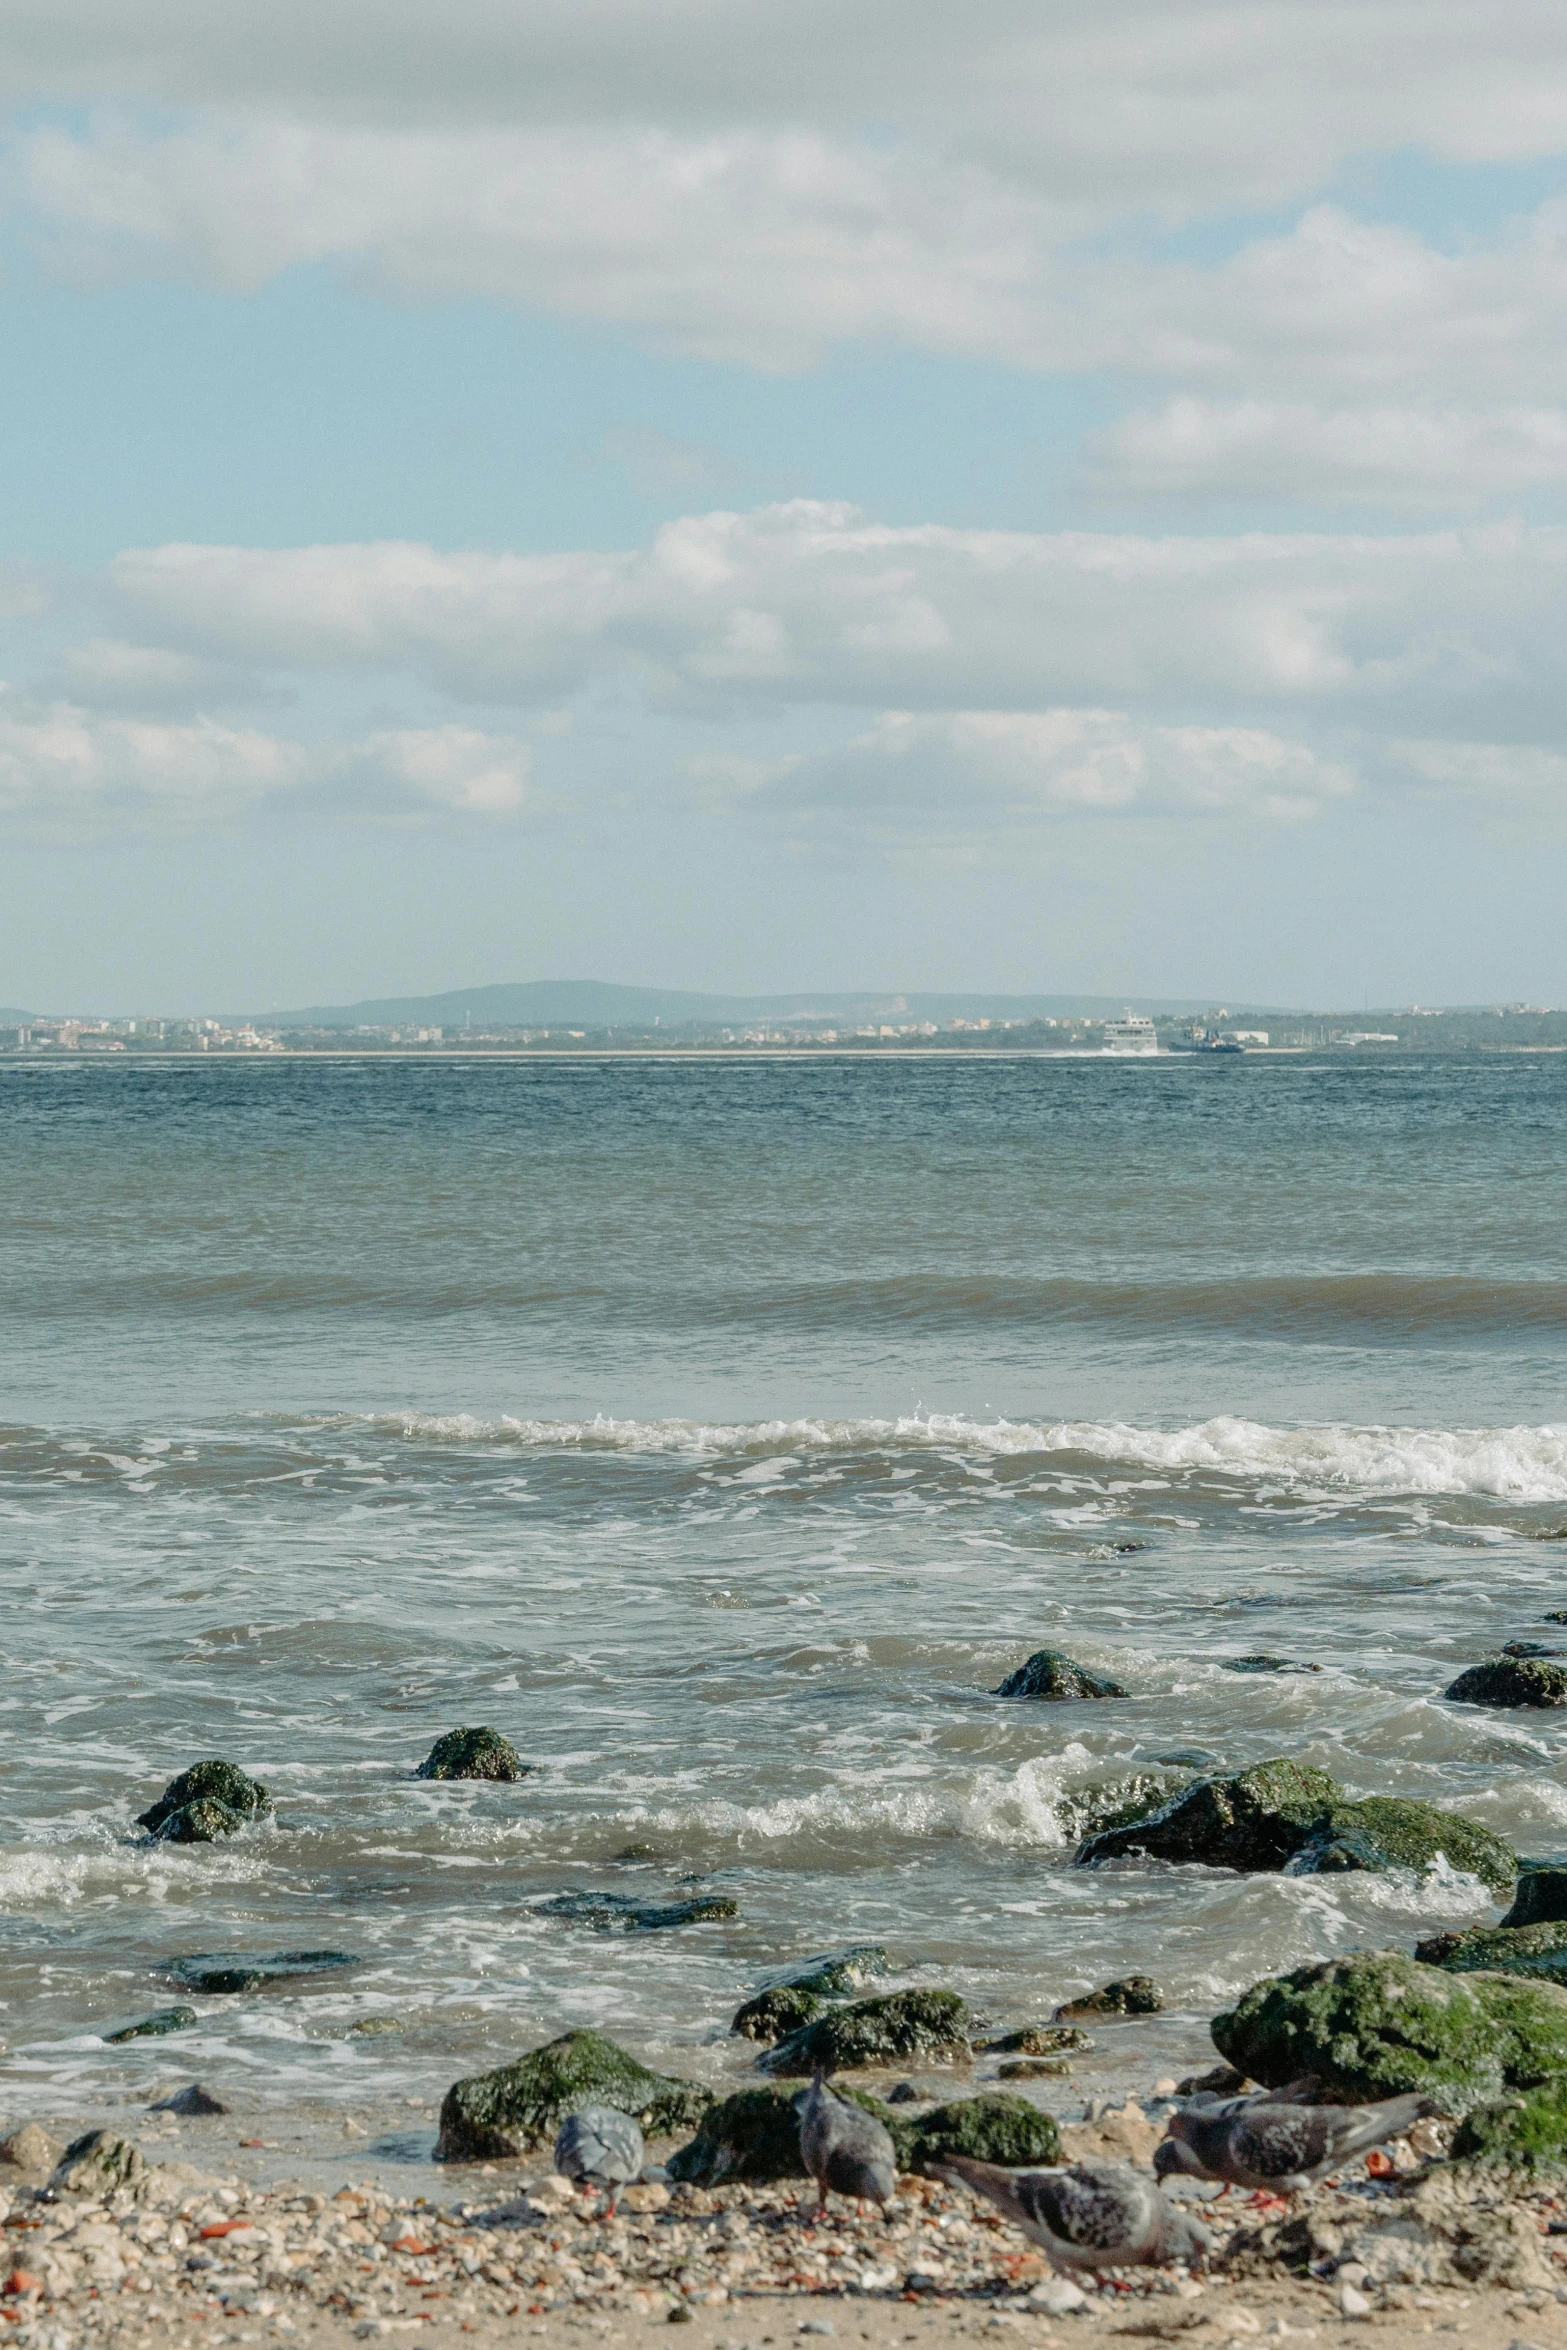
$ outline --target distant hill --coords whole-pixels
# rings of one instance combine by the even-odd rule
[[[253,1018],[271,1027],[351,1029],[358,1026],[429,1025],[452,1031],[464,1028],[579,1026],[596,1030],[617,1027],[640,1030],[811,1018],[845,1022],[902,1017],[943,1021],[955,1018],[1025,1019],[1037,1017],[1094,1017],[1118,1014],[1128,1006],[1127,996],[1003,996],[972,994],[843,993],[806,989],[780,995],[736,996],[616,985],[594,981],[540,981],[455,990],[435,995],[363,1000],[352,1004],[226,1014],[225,1019]],[[1198,999],[1159,1000],[1137,997],[1136,1009],[1173,1016],[1202,1008]]]

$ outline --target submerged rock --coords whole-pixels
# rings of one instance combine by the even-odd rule
[[[436,2160],[449,2161],[506,2159],[552,2142],[565,2115],[584,2103],[603,2103],[631,2115],[649,2136],[665,2135],[695,2125],[713,2100],[711,2092],[699,2084],[653,2073],[604,2035],[580,2028],[550,2041],[513,2064],[454,2082],[442,2102]]]
[[[1567,1983],[1567,1920],[1544,1920],[1531,1926],[1478,1928],[1444,1933],[1418,1942],[1414,1955],[1421,1962],[1459,1973],[1490,1971]]]
[[[805,1957],[764,1973],[760,1979],[759,1989],[794,1988],[829,1998],[847,1996],[870,1981],[891,1973],[892,1961],[886,1949],[879,1944],[863,1943]]]
[[[808,2075],[819,2067],[831,2072],[902,2063],[912,2057],[952,2065],[970,2062],[969,2021],[963,2000],[954,1993],[937,1990],[904,1990],[831,2009],[785,2039],[758,2061],[764,2070],[787,2075]]]
[[[1083,2017],[1150,2014],[1164,2011],[1165,2001],[1162,1991],[1149,1977],[1138,1975],[1109,1983],[1058,2008],[1057,2018],[1067,2020]]]
[[[1257,1653],[1223,1660],[1223,1669],[1242,1674],[1319,1674],[1323,1669],[1320,1664],[1308,1662],[1303,1663],[1267,1653]]]
[[[68,2145],[51,2173],[49,2184],[54,2191],[105,2196],[118,2189],[137,2185],[145,2176],[149,2167],[139,2149],[130,2141],[110,2131],[101,2129],[83,2134]]]
[[[228,2113],[228,2107],[198,2083],[192,2083],[150,2107],[149,2111],[189,2117],[219,2116]]]
[[[1543,2083],[1567,2071],[1567,1991],[1553,1983],[1485,1973],[1460,1974],[1423,1964],[1403,1951],[1363,1952],[1260,1981],[1210,2025],[1215,2047],[1232,2066],[1270,2088],[1313,2074],[1328,2101],[1367,2102],[1410,2090],[1427,2093],[1454,2115]]]
[[[739,1903],[727,1897],[696,1897],[672,1903],[652,1903],[621,1894],[583,1891],[562,1893],[539,1904],[540,1913],[585,1922],[600,1931],[645,1932],[667,1930],[690,1924],[731,1920],[739,1916]]]
[[[1511,1908],[1499,1923],[1504,1928],[1515,1928],[1558,1920],[1567,1920],[1567,1867],[1532,1867],[1525,1865],[1521,1868]]]
[[[231,1763],[215,1758],[198,1762],[172,1780],[154,1803],[136,1821],[158,1840],[179,1843],[209,1842],[235,1833],[254,1820],[270,1815],[274,1809],[270,1793]]]
[[[1123,1697],[1128,1693],[1118,1683],[1096,1676],[1064,1653],[1044,1648],[1034,1653],[991,1693],[998,1696],[1053,1700],[1068,1699],[1103,1699]]]
[[[1056,1808],[1064,1840],[1076,1841],[1144,1817],[1192,1784],[1193,1773],[1189,1768],[1138,1771],[1066,1791],[1057,1799]]]
[[[1083,2052],[1092,2051],[1094,2043],[1090,2035],[1069,2025],[1052,2024],[1048,2025],[1031,2025],[975,2041],[973,2045],[978,2052],[989,2054],[1017,2054],[1038,2057],[1071,2050]]]
[[[1166,1861],[1256,1872],[1290,1870],[1291,1874],[1403,1868],[1424,1872],[1440,1857],[1453,1869],[1472,1872],[1500,1895],[1510,1890],[1517,1873],[1516,1857],[1494,1832],[1416,1800],[1382,1797],[1351,1799],[1327,1773],[1283,1760],[1270,1760],[1232,1776],[1200,1779],[1143,1818],[1086,1839],[1075,1857],[1079,1866],[1137,1854]]]
[[[1071,2077],[1074,2067],[1068,2056],[1039,2058],[1025,2057],[1002,2060],[998,2067],[998,2078],[1003,2081],[1036,2079],[1051,2077]]]
[[[1445,1700],[1494,1708],[1555,1708],[1567,1705],[1567,1665],[1546,1658],[1498,1656],[1485,1660],[1460,1674],[1443,1692]]]
[[[159,2010],[148,2016],[103,2034],[102,2039],[109,2044],[125,2043],[142,2037],[164,2036],[193,2026],[199,2021],[197,2011],[187,2006],[177,2005]]]
[[[242,1993],[281,1983],[293,1984],[312,1976],[331,1975],[365,1963],[356,1955],[330,1950],[195,1954],[168,1962],[166,1971],[192,1991],[214,1995]]]
[[[813,2021],[827,2004],[820,1996],[803,1988],[782,1986],[761,1992],[742,2004],[731,2021],[730,2033],[770,2045]]]
[[[528,1774],[535,1766],[523,1763],[512,1744],[491,1727],[480,1726],[459,1728],[440,1736],[414,1774],[417,1779],[441,1781],[466,1780],[513,1782]]]

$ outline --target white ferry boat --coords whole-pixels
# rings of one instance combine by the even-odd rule
[[[1104,1031],[1106,1052],[1118,1055],[1148,1055],[1159,1051],[1154,1023],[1149,1017],[1128,1011],[1123,1018],[1106,1021]]]

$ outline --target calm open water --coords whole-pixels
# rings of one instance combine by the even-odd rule
[[[853,1938],[887,1942],[909,1979],[949,1983],[1012,2022],[1135,1965],[1197,2020],[1261,1971],[1494,1912],[1469,1881],[1069,1868],[1072,1789],[1160,1758],[1306,1757],[1362,1792],[1400,1790],[1458,1807],[1541,1853],[1567,1848],[1567,1719],[1446,1707],[1437,1693],[1461,1666],[1566,1604],[1567,1284],[1567,1058],[1471,1059],[872,1060],[0,1065],[0,1552],[4,1575],[0,1859],[0,2117],[139,2099],[173,2071],[282,2109],[425,2096],[574,2022],[594,2021],[670,2068],[734,2077],[752,2051],[722,2038],[730,2011],[770,1964]],[[367,1963],[335,1987],[204,2001],[196,2033],[114,2048],[99,2033],[176,1995],[159,1968],[181,1952],[336,1945]],[[217,1848],[149,1848],[130,1822],[177,1768],[224,1753],[274,1789],[278,1824]],[[623,1938],[539,1912],[562,1889],[675,1895],[691,1880],[739,1900],[737,1923]],[[493,1722],[542,1768],[516,1788],[430,1788],[407,1776],[437,1732]],[[1028,1706],[986,1692],[1039,1644],[1061,1645],[1129,1686],[1124,1704]],[[1264,1649],[1323,1664],[1312,1677],[1237,1676],[1224,1660]],[[407,2029],[371,2038],[347,2026],[386,2013]]]

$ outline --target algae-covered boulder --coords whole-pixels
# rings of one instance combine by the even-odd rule
[[[1502,1926],[1444,1933],[1417,1943],[1415,1957],[1424,1963],[1459,1973],[1486,1971],[1553,1980],[1567,1985],[1567,1921],[1549,1920],[1533,1925],[1513,1928]]]
[[[534,1767],[523,1763],[513,1746],[500,1733],[486,1726],[458,1728],[439,1737],[413,1775],[418,1779],[440,1781],[469,1780],[512,1782],[520,1779]]]
[[[158,1840],[175,1843],[209,1842],[237,1832],[252,1821],[271,1814],[274,1805],[267,1790],[229,1762],[214,1757],[195,1764],[171,1781],[157,1800],[136,1822]]]
[[[1487,1659],[1460,1674],[1442,1693],[1448,1701],[1493,1708],[1555,1708],[1567,1705],[1567,1665],[1547,1658],[1499,1656]]]
[[[991,1693],[998,1696],[1053,1700],[1070,1699],[1106,1699],[1126,1696],[1126,1690],[1114,1682],[1095,1675],[1063,1652],[1043,1648],[1032,1655]]]
[[[1518,1867],[1510,1847],[1491,1831],[1415,1800],[1383,1797],[1351,1799],[1327,1773],[1283,1760],[1270,1760],[1232,1776],[1200,1779],[1142,1818],[1087,1838],[1075,1857],[1078,1865],[1091,1865],[1137,1853],[1161,1860],[1254,1872],[1324,1873],[1347,1870],[1427,1869],[1440,1857],[1451,1868],[1476,1874],[1499,1895],[1510,1889]]]
[[[667,2169],[672,2180],[709,2187],[728,2181],[803,2178],[806,2174],[800,2150],[799,2104],[804,2092],[769,2086],[747,2088],[711,2106],[702,2117],[694,2138],[671,2157]],[[835,2093],[866,2110],[886,2128],[893,2139],[899,2170],[911,2168],[918,2126],[898,2114],[892,2107],[865,2092],[839,2085]]]
[[[929,2169],[956,2154],[1004,2166],[1021,2167],[1058,2162],[1061,2158],[1061,2140],[1055,2119],[1022,2097],[993,2092],[944,2104],[913,2128],[910,2167]]]
[[[832,2000],[846,1997],[865,1983],[891,1971],[890,1957],[883,1945],[858,1944],[798,1959],[764,1974],[757,1993],[745,2002],[736,2013],[730,2027],[733,2033],[772,2044],[814,2020]]]
[[[1080,2018],[1139,2015],[1162,2012],[1165,2005],[1163,1994],[1158,1985],[1146,1976],[1137,1975],[1109,1983],[1057,2008],[1057,2019],[1068,2021]]]
[[[1567,1921],[1567,1867],[1532,1867],[1525,1863],[1521,1867],[1512,1905],[1499,1924],[1505,1928],[1516,1928],[1560,1920]]]
[[[807,2075],[819,2067],[829,2072],[895,2064],[914,2057],[943,2064],[962,2064],[970,2061],[969,2024],[964,2001],[954,1993],[937,1990],[907,1990],[875,1997],[827,2012],[792,2034],[759,2060],[763,2070],[788,2075]]]
[[[1219,2052],[1235,2069],[1272,2088],[1307,2074],[1317,2076],[1323,2098],[1336,2102],[1368,2101],[1408,2091],[1428,2094],[1455,2115],[1552,2079],[1567,2069],[1567,1991],[1552,1983],[1493,1974],[1462,1975],[1425,1965],[1401,1950],[1358,1953],[1255,1983],[1234,2006],[1214,2018],[1210,2033]]]
[[[1509,2098],[1472,2109],[1460,2125],[1451,2153],[1455,2160],[1492,2163],[1524,2171],[1558,2171],[1567,2163],[1567,2082],[1556,2081]]]
[[[781,1986],[757,1994],[742,2004],[732,2019],[730,2029],[733,2034],[771,2045],[813,2021],[828,2003],[814,1992],[796,1987]]]
[[[552,2141],[564,2117],[582,2103],[602,2103],[631,2114],[649,2135],[669,2134],[694,2125],[713,2100],[705,2086],[653,2073],[595,2030],[579,2029],[560,2036],[507,2067],[457,2080],[442,2101],[436,2159],[446,2161],[505,2159]]]

